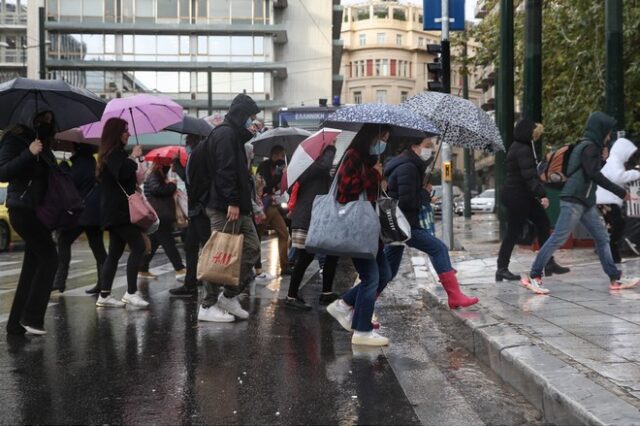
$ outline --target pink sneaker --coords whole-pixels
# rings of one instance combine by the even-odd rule
[[[640,280],[637,278],[621,278],[611,282],[609,288],[611,290],[622,290],[634,288],[636,286],[640,283]]]
[[[526,288],[537,294],[548,294],[550,291],[543,286],[541,277],[532,278],[527,274],[522,274],[521,279],[521,284]]]

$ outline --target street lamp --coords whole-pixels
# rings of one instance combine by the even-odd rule
[[[39,48],[40,50],[40,56],[41,62],[43,59],[43,55],[45,47],[50,45],[52,44],[51,40],[47,39],[42,43],[40,43],[32,45],[28,45],[24,44],[21,46],[23,51],[22,60],[23,64],[26,66],[27,53],[27,49],[35,48]],[[43,67],[41,65],[41,69],[40,73],[41,73],[40,79],[44,79],[44,77],[42,71]]]

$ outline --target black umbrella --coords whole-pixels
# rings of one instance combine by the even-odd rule
[[[4,129],[11,125],[20,124],[31,126],[33,118],[39,113],[45,111],[50,111],[55,115],[56,130],[61,131],[77,127],[100,120],[106,106],[106,102],[90,91],[72,86],[61,80],[35,80],[24,78],[17,78],[0,85],[0,128]]]
[[[289,159],[300,143],[311,135],[311,132],[295,127],[278,127],[259,134],[253,139],[251,141],[254,147],[254,153],[256,156],[267,157],[271,156],[271,149],[277,145],[283,146]]]
[[[182,121],[172,125],[165,128],[165,130],[183,134],[192,134],[200,136],[205,137],[209,136],[214,127],[210,123],[204,119],[185,115]]]

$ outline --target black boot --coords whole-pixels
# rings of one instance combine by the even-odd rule
[[[172,296],[183,297],[189,297],[198,296],[198,292],[197,285],[188,285],[184,284],[182,286],[175,288],[169,290],[169,292]]]
[[[85,293],[90,295],[97,294],[100,292],[100,287],[99,285],[95,285],[95,286],[89,289],[85,290]]]
[[[520,280],[520,276],[512,273],[509,271],[507,267],[503,268],[499,268],[496,272],[495,278],[497,282],[500,282],[504,280],[511,281],[515,281]]]
[[[560,275],[561,274],[565,274],[569,272],[570,272],[570,268],[564,267],[556,263],[555,259],[552,257],[545,267],[545,276],[550,276],[554,274]]]

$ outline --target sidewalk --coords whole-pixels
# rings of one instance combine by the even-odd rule
[[[411,266],[425,301],[463,344],[544,414],[546,421],[557,424],[640,424],[640,288],[619,292],[609,292],[607,279],[602,271],[592,248],[558,251],[555,256],[559,263],[573,268],[570,274],[545,278],[545,286],[551,290],[549,296],[535,295],[516,282],[494,282],[499,243],[496,218],[492,215],[477,215],[470,220],[456,219],[453,232],[466,251],[450,252],[464,292],[480,298],[480,302],[473,308],[450,311],[446,305],[446,296],[426,256],[410,249],[411,265],[407,262],[403,265],[405,274]],[[534,258],[534,252],[516,248],[509,268],[513,273],[527,272]],[[640,259],[629,259],[622,266],[625,276],[640,276]]]

